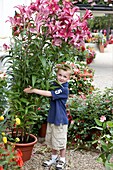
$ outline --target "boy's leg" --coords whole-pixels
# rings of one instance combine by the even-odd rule
[[[66,167],[66,163],[65,159],[66,149],[61,149],[60,152],[60,158],[57,163],[56,168],[56,170],[62,170]]]
[[[50,161],[47,161],[43,163],[43,166],[47,166],[45,167],[49,166],[48,167],[57,162],[56,166],[56,170],[60,170],[64,169],[65,165],[66,165],[65,162],[66,145],[67,141],[67,125],[63,125],[57,126],[52,124],[48,124],[46,134],[47,132],[46,139],[47,144],[53,148],[55,149],[52,149],[52,157]],[[61,151],[60,152],[60,160],[58,160],[57,155],[57,150]]]
[[[52,154],[51,159],[44,162],[43,163],[42,165],[45,167],[48,167],[52,165],[52,164],[56,164],[56,163],[58,159],[57,150],[52,149]]]
[[[65,157],[66,153],[66,149],[61,149],[60,152],[60,157]]]
[[[45,141],[46,139],[46,144],[51,147],[52,147],[52,134],[53,124],[48,123],[47,125],[46,136]],[[51,160],[48,160],[44,162],[43,163],[42,165],[46,167],[52,166],[51,165],[56,163],[58,155],[57,154],[57,150],[53,149],[52,150],[52,155],[50,159]]]
[[[66,150],[67,138],[67,125],[62,125],[61,129],[62,127],[62,131],[61,136],[64,138],[61,138],[61,143],[63,143],[64,144],[62,149],[60,149],[60,157],[58,161],[57,162],[56,166],[56,170],[63,170],[66,166],[66,162],[65,158],[66,154]]]

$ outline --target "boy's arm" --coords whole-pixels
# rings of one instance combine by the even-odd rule
[[[33,90],[32,87],[28,87],[30,88],[26,88],[25,87],[24,92],[29,93],[33,93],[38,94],[44,96],[51,97],[52,95],[50,91],[37,89],[34,88]]]

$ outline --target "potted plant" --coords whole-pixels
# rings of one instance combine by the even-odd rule
[[[87,64],[91,64],[94,59],[95,59],[96,55],[96,53],[93,47],[87,46],[86,49],[86,62]]]
[[[21,169],[22,165],[23,167],[22,153],[20,149],[15,150],[15,143],[12,145],[9,144],[7,140],[7,136],[4,132],[4,130],[6,127],[4,123],[4,118],[2,121],[0,118],[0,170],[8,170],[13,169],[17,170]]]
[[[43,103],[39,105],[41,106],[37,108],[37,120],[35,124],[34,123],[33,131],[32,129],[33,134],[37,134],[35,135],[41,138],[45,138],[46,133],[47,121],[47,117],[49,109],[49,101],[44,102],[46,103],[42,102]]]
[[[98,36],[98,43],[99,49],[101,53],[104,53],[104,44],[106,43],[106,39],[104,35],[101,33],[99,33]]]

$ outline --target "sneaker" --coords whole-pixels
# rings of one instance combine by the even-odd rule
[[[42,166],[46,167],[50,167],[51,165],[56,164],[56,163],[58,160],[58,158],[57,158],[54,160],[50,159],[50,160],[43,162]]]
[[[60,160],[58,162],[57,160],[56,170],[62,170],[66,167],[66,163]]]

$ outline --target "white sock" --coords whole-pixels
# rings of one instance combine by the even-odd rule
[[[55,160],[58,156],[59,155],[52,155],[52,160]]]
[[[65,164],[65,157],[60,157],[60,160],[64,162]]]
[[[50,160],[49,161],[45,161],[44,164],[46,164],[48,166],[53,165],[51,164],[56,163],[56,161],[57,155],[52,155]]]

